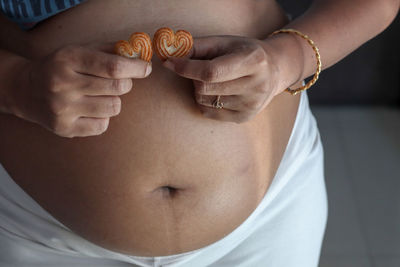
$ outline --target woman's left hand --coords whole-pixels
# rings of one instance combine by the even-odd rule
[[[264,42],[256,39],[232,36],[215,36],[195,38],[193,49],[187,58],[171,58],[164,62],[164,66],[183,77],[192,79],[194,83],[196,100],[204,116],[218,120],[240,123],[250,120],[265,108],[275,96],[283,91],[281,80],[279,76],[280,71],[275,59],[267,50]],[[219,109],[212,106],[219,94],[220,100],[223,104],[223,108]]]

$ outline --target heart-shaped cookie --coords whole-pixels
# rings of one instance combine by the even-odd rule
[[[153,40],[153,47],[156,53],[161,60],[165,60],[170,57],[183,57],[188,54],[191,49],[193,45],[193,38],[191,34],[187,31],[183,30],[178,30],[176,33],[171,29],[167,27],[159,28],[154,35]]]
[[[153,54],[151,38],[147,33],[139,32],[135,32],[130,36],[129,41],[121,40],[116,43],[114,49],[116,54],[126,57],[131,58],[139,58],[146,61],[150,62]]]

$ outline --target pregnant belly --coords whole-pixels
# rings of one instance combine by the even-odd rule
[[[161,66],[156,58],[153,62],[153,72],[148,79],[134,81],[134,89],[122,98],[122,113],[111,120],[108,131],[100,136],[68,139],[59,137],[38,126],[9,115],[0,115],[0,161],[18,184],[57,219],[81,236],[103,247],[128,254],[146,256],[160,256],[180,253],[200,248],[218,240],[231,232],[250,215],[262,198],[272,180],[283,154],[293,125],[299,98],[284,94],[276,97],[267,108],[252,121],[241,124],[211,120],[202,116],[194,101],[192,81],[178,77]],[[221,1],[227,3],[236,3],[237,8],[231,18],[219,19],[224,10],[212,1],[214,9],[203,10],[209,18],[196,17],[199,11],[195,0],[184,3],[197,12],[185,19],[186,15],[175,21],[158,15],[158,21],[138,17],[142,9],[162,14],[163,8],[154,5],[151,9],[140,1],[90,1],[47,21],[23,38],[29,40],[26,45],[30,58],[39,58],[68,43],[84,43],[90,41],[110,41],[126,38],[132,31],[137,30],[153,33],[159,26],[175,26],[190,30],[194,35],[217,34],[233,34],[261,36],[281,26],[285,19],[275,6],[268,2],[263,3],[270,6],[272,21],[261,26],[253,14],[253,21],[236,22],[237,15],[252,16],[238,13],[246,11],[238,6],[239,1]],[[87,14],[102,14],[112,2],[114,10],[95,25],[88,20]],[[122,27],[115,17],[124,17],[128,18]],[[252,9],[257,1],[243,1],[251,3]],[[218,30],[214,25],[221,19]],[[127,16],[127,10],[131,10],[131,16]]]

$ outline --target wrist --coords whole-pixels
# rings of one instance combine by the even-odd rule
[[[278,34],[273,36],[269,37],[263,41],[265,50],[271,56],[272,64],[274,64],[277,70],[278,77],[276,78],[278,79],[277,83],[279,92],[278,93],[282,92],[287,88],[291,87],[300,83],[304,78],[304,59],[303,48],[300,40],[299,40],[294,36],[290,34]]]

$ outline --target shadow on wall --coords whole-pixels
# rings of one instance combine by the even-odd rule
[[[318,81],[309,91],[310,104],[337,105],[346,105],[350,104],[361,105],[381,105],[400,106],[400,16],[397,16],[394,22],[382,33],[359,48],[337,64],[322,72]],[[278,0],[282,7],[295,18],[303,13],[311,4],[311,0],[300,1]]]

